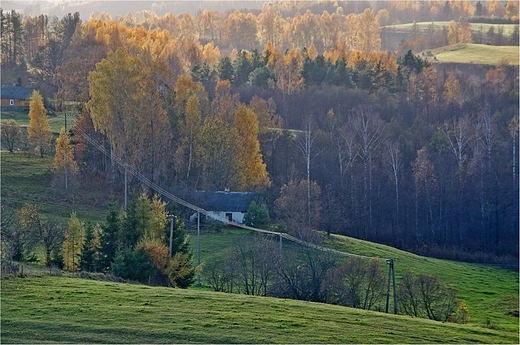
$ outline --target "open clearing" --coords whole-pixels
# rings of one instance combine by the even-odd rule
[[[438,62],[481,64],[496,65],[507,60],[508,63],[512,65],[519,65],[519,47],[515,46],[494,46],[479,44],[457,44],[432,50],[432,52]]]
[[[360,310],[331,305],[273,298],[219,293],[191,289],[185,290],[70,278],[45,276],[41,277],[3,279],[2,284],[2,343],[42,343],[49,342],[72,343],[518,343],[518,334],[500,329],[487,328],[477,324],[461,325]]]

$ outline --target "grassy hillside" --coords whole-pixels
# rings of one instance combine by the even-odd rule
[[[518,343],[518,334],[499,329],[486,328],[476,324],[462,325],[436,322],[422,319],[391,315],[317,303],[190,290],[183,290],[87,280],[73,278],[41,277],[8,279],[2,281],[2,328],[2,343],[41,343],[50,342],[73,343]]]
[[[398,282],[404,270],[410,270],[417,274],[436,274],[442,282],[450,285],[457,289],[459,298],[466,301],[471,315],[471,322],[518,333],[519,329],[518,321],[519,299],[519,276],[517,270],[504,268],[494,265],[488,265],[474,264],[424,257],[383,245],[338,235],[332,235],[330,239],[324,241],[326,246],[348,253],[381,258],[396,258],[395,264],[396,278]],[[235,240],[242,236],[251,236],[250,231],[238,229],[224,229],[221,233],[201,231],[200,241],[201,255],[201,261],[207,266],[211,265],[214,261],[223,259],[225,251],[233,246]],[[197,256],[197,235],[194,230],[189,231],[193,253]],[[299,245],[284,241],[284,250],[298,250]],[[205,273],[203,270],[202,275],[202,283],[206,284]]]
[[[459,298],[466,300],[471,316],[471,321],[475,323],[490,324],[518,333],[519,277],[517,268],[509,269],[493,265],[474,264],[424,257],[383,245],[341,236],[332,235],[332,239],[328,241],[329,246],[342,251],[362,255],[396,259],[395,263],[396,279],[400,278],[403,272],[408,269],[416,273],[433,274],[437,275],[441,281],[451,285],[457,289]]]
[[[66,221],[72,211],[76,211],[80,219],[100,222],[104,220],[106,211],[107,192],[103,186],[93,185],[93,181],[86,181],[80,185],[74,197],[60,194],[51,188],[52,176],[51,169],[54,158],[46,156],[42,158],[34,154],[25,152],[16,152],[11,154],[6,151],[1,151],[1,195],[4,202],[8,202],[15,208],[21,208],[25,202],[40,205],[44,216],[52,215],[62,218]]]
[[[436,49],[431,51],[437,62],[450,62],[459,63],[482,64],[495,65],[506,59],[511,65],[519,65],[519,48],[516,46],[493,46],[481,44],[457,44]]]

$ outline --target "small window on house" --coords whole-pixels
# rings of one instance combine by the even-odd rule
[[[10,106],[14,106],[14,99],[10,99]]]

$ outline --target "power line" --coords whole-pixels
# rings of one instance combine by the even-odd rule
[[[96,141],[80,127],[76,126],[75,128],[79,134],[97,149],[110,158],[141,182],[162,196],[167,198],[179,204],[196,212],[201,213],[214,220],[220,221],[228,225],[261,233],[278,236],[280,237],[307,247],[326,252],[343,256],[354,257],[365,259],[370,259],[389,260],[384,258],[378,258],[348,253],[333,249],[324,247],[316,244],[305,241],[283,232],[277,232],[256,228],[231,221],[227,219],[215,216],[210,212],[188,202],[167,191],[146,177],[127,163],[123,161]]]

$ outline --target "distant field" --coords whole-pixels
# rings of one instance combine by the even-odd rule
[[[291,300],[220,293],[191,289],[185,290],[70,278],[45,276],[39,277],[3,279],[1,289],[2,316],[1,321],[1,335],[3,343],[206,343],[376,343],[404,343],[408,344],[441,343],[483,343],[487,344],[518,343],[518,333],[472,323],[465,325],[438,322],[419,318],[387,314],[318,303]]]
[[[510,36],[514,31],[515,26],[518,26],[518,24],[498,24],[476,23],[470,23],[472,31],[478,32],[487,33],[492,26],[496,34],[498,31],[499,27],[503,27],[503,35]],[[434,21],[436,22],[417,22],[418,29],[422,32],[427,32],[430,28],[433,23],[434,30],[442,30],[443,27],[448,27],[449,23],[448,21]],[[409,23],[405,24],[401,24],[385,26],[385,28],[391,29],[395,29],[397,31],[408,32],[412,29],[413,23]]]
[[[461,45],[456,45],[439,48],[431,51],[438,62],[468,63],[477,64],[484,64],[495,65],[505,59],[512,65],[519,65],[519,47],[515,46],[495,46],[479,44],[459,44]]]

